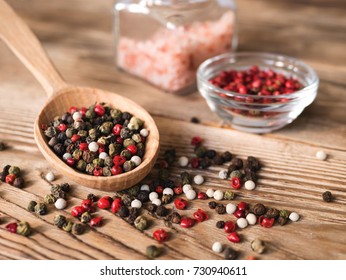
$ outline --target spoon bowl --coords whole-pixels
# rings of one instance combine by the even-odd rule
[[[36,78],[41,84],[48,96],[48,100],[38,115],[35,122],[34,129],[35,140],[39,149],[48,162],[57,170],[78,184],[105,191],[119,191],[130,187],[141,181],[151,170],[154,165],[158,155],[159,149],[159,132],[153,119],[147,111],[133,101],[117,94],[99,89],[93,88],[74,86],[66,84],[60,76],[48,58],[39,41],[24,22],[20,19],[5,1],[0,0],[0,37],[9,47]],[[48,140],[41,128],[42,124],[48,124],[55,118],[64,114],[72,106],[79,107],[88,107],[93,104],[105,102],[108,106],[128,112],[144,121],[144,126],[149,132],[145,145],[145,153],[141,164],[131,171],[117,175],[105,177],[98,177],[79,172],[68,165],[52,151],[48,144]]]

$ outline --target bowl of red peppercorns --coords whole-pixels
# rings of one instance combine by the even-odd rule
[[[281,128],[295,120],[303,111],[309,105],[313,102],[316,97],[319,83],[319,79],[315,71],[309,66],[303,62],[291,57],[267,53],[243,53],[227,53],[209,59],[202,63],[198,69],[197,74],[198,88],[200,93],[206,100],[211,110],[236,129],[254,133],[267,133]]]

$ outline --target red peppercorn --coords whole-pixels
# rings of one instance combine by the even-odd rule
[[[67,127],[66,124],[62,123],[58,125],[58,129],[63,132],[66,131]]]
[[[137,151],[137,147],[134,145],[130,145],[126,148],[129,152],[130,150],[130,152],[132,155],[136,155]]]
[[[94,227],[98,227],[102,225],[102,223],[103,217],[99,216],[97,217],[95,217],[90,220],[90,226]]]
[[[105,152],[105,146],[104,145],[99,143],[98,146],[99,144],[98,154],[102,154],[100,153]]]
[[[89,199],[85,199],[81,202],[81,206],[85,211],[86,212],[93,212],[94,209],[93,205],[93,201]]]
[[[66,161],[69,166],[74,166],[75,165],[75,161],[74,158],[68,158]]]
[[[231,180],[231,184],[232,188],[237,189],[239,189],[241,186],[241,180],[239,178],[235,177],[234,176]]]
[[[71,215],[78,218],[79,217],[85,212],[87,211],[81,206],[74,206],[71,211]]]
[[[236,210],[233,214],[236,218],[244,218],[245,216],[245,211],[240,210]]]
[[[86,107],[82,107],[79,111],[82,115],[83,119],[85,117],[87,110],[87,108]]]
[[[228,240],[234,243],[238,243],[240,242],[240,238],[238,234],[236,233],[238,232],[231,232],[227,237]]]
[[[159,185],[157,186],[156,186],[155,190],[158,194],[162,194],[163,192],[163,188],[164,190],[163,186]]]
[[[84,142],[83,142],[79,144],[79,149],[82,151],[87,151],[88,149],[88,144]]]
[[[122,205],[122,201],[121,198],[115,198],[112,203],[111,208],[111,212],[115,214],[116,213],[118,212]]]
[[[193,168],[198,168],[200,164],[200,159],[196,157],[192,158],[190,161],[192,169]]]
[[[97,203],[98,208],[105,209],[109,209],[111,206],[112,202],[112,198],[108,196],[104,196],[100,198]]]
[[[72,134],[71,141],[74,142],[75,142],[79,140],[80,139],[80,135],[76,134],[74,134],[73,136]]]
[[[208,219],[208,215],[207,214],[204,210],[200,209],[199,209],[193,214],[194,218],[198,221],[196,222],[202,222]]]
[[[195,224],[196,220],[189,217],[183,217],[182,219],[181,217],[180,226],[185,228],[189,228],[193,226]]]
[[[196,136],[192,138],[191,141],[191,145],[195,146],[199,146],[202,142],[202,138],[198,136]]]
[[[225,222],[224,226],[224,230],[226,233],[230,233],[234,231],[235,231],[236,226],[235,226],[234,222],[230,221],[226,221],[228,222]]]
[[[275,219],[273,218],[269,218],[262,216],[261,215],[258,219],[258,223],[263,227],[268,228],[272,227],[275,221]]]
[[[102,167],[98,166],[96,166],[93,171],[93,175],[96,176],[102,176],[103,175],[103,171]]]
[[[164,230],[163,229],[159,229],[153,232],[153,238],[157,240],[158,242],[162,242],[167,241],[169,237],[168,233]]]
[[[16,233],[17,227],[17,223],[9,223],[11,224],[7,224],[5,227],[6,230],[12,233]]]
[[[205,192],[198,192],[197,198],[203,200],[207,199],[208,197]]]
[[[188,202],[185,200],[181,198],[178,198],[174,200],[174,204],[177,209],[182,210],[186,209],[188,205]]]
[[[16,180],[16,175],[14,174],[8,174],[5,178],[5,182],[8,184],[13,185],[15,178]]]
[[[123,126],[119,124],[117,124],[113,127],[112,132],[113,134],[117,136],[119,136],[122,128]]]
[[[114,165],[111,169],[111,173],[114,175],[117,175],[123,173],[123,170],[121,166]]]
[[[250,255],[245,259],[250,260],[256,260],[256,258],[254,256]]]
[[[117,155],[113,157],[113,162],[115,166],[120,166],[124,164],[126,160],[126,158],[122,156],[118,155]]]
[[[120,137],[117,137],[116,140],[117,143],[122,144],[123,144],[124,141],[125,140]]]
[[[174,194],[178,195],[182,194],[183,190],[182,186],[180,185],[177,186],[173,188]]]
[[[71,106],[73,107],[70,107],[69,112],[72,116],[73,114],[73,113],[77,111],[77,108],[75,106]]]
[[[238,209],[238,210],[243,211],[245,211],[248,207],[247,203],[245,202],[241,202],[237,205]]]
[[[94,111],[98,116],[103,116],[105,113],[105,108],[101,105],[99,104],[95,106]]]

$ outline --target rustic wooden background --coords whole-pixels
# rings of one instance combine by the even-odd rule
[[[260,0],[238,0],[239,38],[239,50],[276,52],[300,58],[315,68],[321,80],[319,91],[316,101],[293,123],[276,132],[260,136],[237,132],[224,125],[207,107],[204,101],[197,93],[184,97],[169,95],[123,73],[117,72],[113,63],[112,26],[112,0],[96,1],[91,0],[55,1],[33,0],[8,0],[9,4],[23,17],[41,41],[54,63],[68,83],[97,87],[122,94],[136,101],[148,110],[154,117],[160,130],[162,150],[171,146],[176,146],[178,155],[192,156],[192,149],[189,144],[191,136],[199,135],[205,138],[207,146],[222,151],[228,149],[241,158],[251,155],[259,157],[265,166],[260,174],[259,185],[255,191],[239,190],[236,201],[261,202],[268,205],[297,211],[302,216],[299,222],[267,229],[257,225],[240,231],[244,241],[234,245],[228,242],[224,233],[215,227],[216,220],[221,219],[209,209],[210,219],[204,223],[187,230],[177,227],[170,241],[162,245],[166,249],[161,259],[220,259],[223,255],[212,252],[211,246],[214,241],[220,241],[240,252],[239,259],[245,259],[250,254],[259,259],[346,259],[346,79],[346,34],[346,3],[342,0],[284,0],[280,1]],[[157,227],[164,227],[162,221],[154,221],[149,229],[142,233],[107,211],[99,211],[106,219],[105,225],[80,236],[74,236],[57,229],[53,224],[53,218],[59,211],[51,209],[48,215],[38,217],[26,211],[28,201],[41,199],[49,190],[49,186],[39,175],[52,169],[39,153],[33,138],[33,126],[34,120],[46,97],[41,87],[2,42],[0,42],[0,139],[8,144],[9,148],[0,154],[0,166],[8,164],[21,166],[27,183],[24,189],[16,189],[3,183],[0,186],[0,259],[144,259],[146,246],[157,243],[150,236]],[[4,228],[8,222],[27,220],[35,230],[29,238],[8,233]],[[71,183],[72,187],[67,209],[62,212],[69,216],[69,210],[93,190]],[[228,183],[217,178],[219,167],[203,172],[207,179],[206,184],[199,188],[205,190],[209,187],[228,189]],[[255,237],[266,241],[268,247],[266,254],[258,255],[251,251],[250,243]],[[322,202],[321,195],[325,190],[331,190],[336,199],[333,203]],[[195,201],[186,213],[190,214],[197,208],[207,209],[206,201]],[[327,161],[318,161],[315,157],[315,152],[322,149],[329,154]],[[202,121],[199,125],[189,123],[191,116],[197,117]],[[174,166],[172,174],[179,174],[183,169]],[[57,182],[67,181],[59,173]],[[201,173],[191,169],[192,174]]]

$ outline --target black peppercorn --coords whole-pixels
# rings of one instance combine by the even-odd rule
[[[209,158],[209,159],[213,159],[217,154],[215,150],[211,149],[209,150],[207,150],[205,154],[205,156]]]
[[[163,194],[161,201],[162,201],[162,204],[167,204],[171,202],[173,197],[172,195],[168,194]]]
[[[168,210],[165,206],[160,205],[160,206],[157,207],[156,211],[156,215],[160,217],[164,217],[167,216],[169,211]]]
[[[224,256],[225,260],[234,260],[236,259],[238,254],[236,254],[238,253],[229,247],[227,247],[224,251]]]
[[[220,220],[221,221],[217,221],[216,223],[216,227],[220,229],[224,228],[225,222]]]
[[[278,224],[282,226],[286,224],[288,222],[288,218],[287,218],[280,216],[279,216],[277,220]]]
[[[129,214],[129,209],[125,206],[121,206],[118,212],[118,213],[121,218],[125,218],[129,216],[130,212]]]
[[[325,191],[322,195],[323,200],[326,202],[331,202],[333,200],[333,196],[331,192],[329,191]]]
[[[60,184],[60,186],[61,190],[65,192],[69,192],[70,191],[70,187],[69,183],[64,183]]]
[[[153,203],[146,205],[146,209],[151,213],[155,213],[156,209],[157,209],[157,205],[155,204],[151,204]]]
[[[250,156],[247,158],[246,165],[246,166],[250,168],[254,171],[256,171],[260,170],[261,166],[261,165],[257,158],[253,157],[254,156]]]
[[[245,168],[245,176],[246,180],[250,180],[254,182],[258,181],[257,180],[257,176],[255,172],[247,168]]]
[[[211,166],[211,160],[207,158],[202,158],[200,161],[200,166],[202,169],[206,169]]]
[[[62,228],[66,223],[67,221],[65,216],[61,215],[58,215],[54,217],[54,223],[58,228]]]
[[[237,166],[232,163],[231,163],[228,168],[228,172],[230,175],[233,171],[238,170]]]
[[[65,148],[63,144],[59,143],[55,145],[54,145],[53,149],[55,153],[59,156],[62,156],[65,152]]]
[[[23,188],[24,184],[24,179],[22,177],[18,177],[14,180],[13,185],[13,186],[19,188]]]
[[[252,211],[256,216],[260,216],[265,214],[266,212],[266,208],[263,204],[257,203],[259,204],[255,204],[253,207]]]
[[[1,180],[3,182],[7,181],[6,180],[6,176],[9,174],[9,170],[11,166],[10,165],[6,165],[3,169],[2,171]]]
[[[218,214],[225,214],[226,212],[226,207],[222,204],[218,204],[215,209]]]
[[[265,216],[268,218],[273,218],[275,219],[279,217],[280,213],[280,211],[274,208],[271,208],[267,209]]]
[[[0,151],[3,151],[6,147],[4,143],[2,142],[0,142]]]
[[[232,153],[228,152],[230,151],[225,151],[222,155],[224,162],[228,162],[231,161],[232,157]]]
[[[222,156],[218,155],[216,155],[213,159],[213,163],[216,165],[222,165],[224,162],[224,160]]]
[[[167,180],[165,180],[164,185],[165,188],[169,188],[173,189],[175,185],[174,181],[169,179]]]
[[[243,160],[239,158],[235,158],[232,160],[232,164],[234,165],[239,169],[241,169],[243,166]]]
[[[91,193],[90,192],[87,196],[87,199],[93,201],[91,202],[95,202],[98,201],[98,197],[95,195]]]
[[[129,211],[128,223],[133,224],[134,224],[135,221],[140,214],[140,209],[138,208],[131,208]]]
[[[194,151],[197,157],[202,158],[206,156],[207,149],[203,146],[199,145],[200,146],[196,146],[195,151]]]
[[[196,124],[200,122],[200,120],[196,117],[192,117],[190,120],[191,123],[195,123]]]
[[[35,212],[35,207],[37,204],[37,202],[35,201],[30,201],[27,207],[27,210],[31,212]]]
[[[144,190],[140,190],[142,191],[139,191],[137,195],[137,199],[144,203],[149,201],[149,192]]]
[[[218,204],[214,201],[210,201],[208,204],[209,208],[211,209],[215,209],[216,208]]]
[[[178,212],[175,212],[171,213],[169,216],[168,214],[167,220],[173,223],[178,224],[179,224],[181,220],[181,216]]]
[[[85,228],[85,226],[81,223],[77,223],[73,224],[71,231],[73,234],[78,235],[82,234],[84,232]]]

